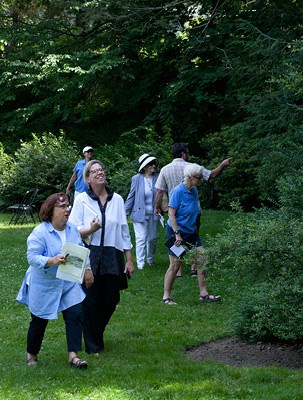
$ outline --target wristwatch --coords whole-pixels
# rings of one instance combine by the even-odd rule
[[[179,234],[181,232],[179,230],[175,230],[174,232],[175,234]]]

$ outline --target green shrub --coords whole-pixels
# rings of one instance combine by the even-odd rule
[[[239,304],[235,318],[235,326],[236,332],[242,339],[254,341],[262,340],[265,341],[273,341],[277,340],[288,341],[297,341],[303,337],[303,274],[295,277],[289,276],[285,276],[281,275],[272,281],[263,283],[255,286],[243,294],[239,300]]]
[[[39,137],[33,134],[33,140],[26,142],[21,141],[21,147],[14,153],[14,162],[10,170],[10,175],[3,190],[3,196],[6,203],[14,202],[18,202],[23,195],[28,189],[35,188],[40,188],[39,198],[44,200],[49,194],[60,191],[65,191],[75,163],[79,158],[79,151],[75,143],[70,141],[62,134],[58,137],[50,133],[46,133]]]
[[[1,175],[0,184],[0,207],[3,202],[4,202],[3,198],[3,194],[7,186],[11,179],[12,172],[13,166],[13,160],[11,156],[7,155],[4,151],[4,147],[2,143],[0,143],[0,177]]]
[[[0,186],[0,190],[5,203],[8,204],[20,201],[21,196],[29,189],[36,187],[40,189],[39,199],[43,200],[51,193],[58,191],[65,191],[66,187],[71,176],[74,165],[81,157],[78,145],[67,139],[63,133],[57,137],[51,133],[46,133],[40,137],[33,133],[32,140],[25,142],[21,141],[21,145],[14,155],[14,160],[4,154],[3,146],[0,148],[2,180]],[[145,128],[141,127],[122,135],[120,140],[113,145],[106,144],[100,148],[95,148],[94,157],[102,161],[106,169],[108,181],[112,188],[125,198],[129,192],[132,176],[138,172],[138,158],[144,153],[152,154],[157,158],[159,169],[171,160],[170,149],[173,141],[169,133],[161,139],[151,128]]]
[[[232,270],[241,278],[253,282],[262,281],[268,277],[273,278],[285,268],[292,271],[298,271],[301,266],[301,262],[303,251],[303,224],[295,219],[290,219],[289,216],[281,212],[264,209],[260,209],[253,213],[236,213],[228,222],[224,233],[217,237],[215,240],[210,238],[210,259],[222,270],[226,270],[229,274]]]
[[[248,214],[239,212],[229,219],[224,233],[212,239],[208,238],[207,248],[213,269],[222,276],[231,275],[233,279],[233,283],[229,289],[231,292],[236,285],[252,286],[249,292],[243,294],[239,300],[235,324],[237,332],[243,338],[253,340],[302,340],[303,324],[302,310],[303,294],[303,270],[302,266],[303,250],[303,222],[290,216],[284,209],[277,211],[264,209]]]

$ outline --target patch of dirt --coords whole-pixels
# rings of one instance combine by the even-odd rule
[[[303,350],[302,345],[274,344],[264,343],[260,342],[256,343],[250,343],[233,338],[225,338],[195,347],[190,349],[186,352],[191,358],[199,360],[212,360],[233,366],[278,366],[292,369],[303,368]]]

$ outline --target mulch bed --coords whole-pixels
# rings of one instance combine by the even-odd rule
[[[303,368],[303,349],[302,344],[298,345],[261,343],[250,343],[234,338],[225,338],[188,349],[186,352],[191,358],[199,360],[212,360],[233,366],[279,366],[294,369]]]

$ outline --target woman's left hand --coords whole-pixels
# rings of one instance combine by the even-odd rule
[[[182,243],[182,238],[180,233],[179,233],[175,235],[175,244],[176,246],[180,246]]]
[[[84,280],[86,288],[88,288],[92,286],[94,282],[94,276],[92,272],[92,270],[87,270],[85,271]]]
[[[125,272],[128,272],[130,277],[133,275],[134,271],[134,265],[132,260],[128,260],[127,262],[126,260],[125,268]]]

